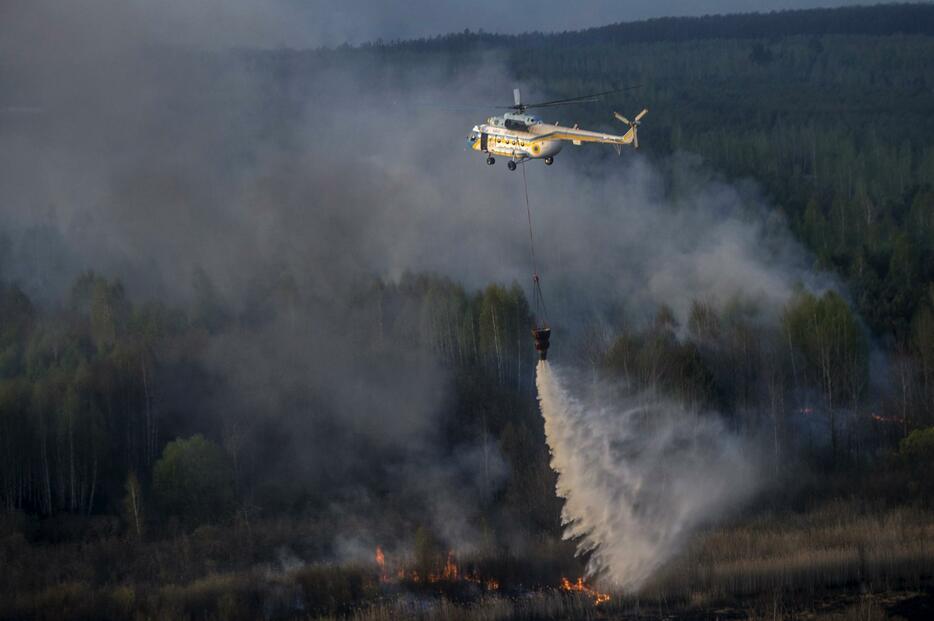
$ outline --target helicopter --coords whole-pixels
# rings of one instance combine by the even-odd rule
[[[637,129],[648,110],[644,109],[631,120],[614,111],[614,117],[630,128],[624,135],[617,135],[580,129],[576,124],[572,127],[546,124],[539,117],[526,113],[529,109],[551,107],[596,101],[607,95],[629,89],[620,89],[571,98],[528,104],[522,102],[519,88],[513,90],[515,105],[502,107],[510,111],[498,116],[489,117],[485,122],[474,126],[467,138],[470,149],[487,154],[486,164],[495,165],[495,155],[507,158],[507,167],[511,170],[516,170],[517,164],[526,160],[541,159],[549,166],[554,163],[554,158],[568,141],[577,146],[587,142],[613,144],[620,154],[622,146],[631,144],[635,148],[639,148]]]

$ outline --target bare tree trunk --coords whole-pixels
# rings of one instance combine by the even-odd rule
[[[787,339],[789,351],[789,358],[791,363],[792,371],[793,385],[796,392],[797,392],[799,386],[797,368],[794,349],[790,329],[786,329],[785,331]]]
[[[773,369],[769,376],[768,386],[770,401],[770,415],[772,424],[773,436],[773,443],[774,455],[776,464],[780,463],[779,415],[779,411],[783,408],[783,391],[778,378]]]
[[[903,436],[908,436],[909,420],[909,406],[911,399],[911,364],[907,353],[899,354],[897,365],[900,391],[901,395],[900,404],[901,421]]]
[[[62,509],[67,508],[67,486],[65,460],[64,454],[64,450],[60,437],[56,442],[56,494],[58,502],[58,506]]]
[[[97,469],[98,464],[96,455],[95,454],[92,460],[90,490],[88,495],[87,508],[87,514],[90,515],[93,509],[94,499],[96,489]]]
[[[516,383],[517,395],[521,393],[521,379],[522,377],[521,372],[522,350],[521,340],[522,332],[519,309],[519,305],[517,302],[516,307],[516,320],[517,352]]]
[[[826,404],[830,426],[832,457],[832,464],[836,466],[837,454],[837,441],[836,414],[834,408],[834,381],[832,359],[832,342],[828,342],[827,336],[818,331],[815,317],[815,337],[817,341],[820,370],[826,396]],[[834,339],[831,335],[830,340]]]
[[[489,440],[487,432],[486,419],[486,415],[484,411],[481,421],[482,423],[483,445],[484,475],[484,488],[485,492],[489,493]]]
[[[126,486],[127,497],[126,499],[127,509],[137,537],[142,537],[142,512],[141,491],[139,481],[135,474],[131,472],[128,476]]]
[[[502,355],[498,331],[496,323],[496,318],[495,307],[491,304],[490,310],[491,314],[492,325],[494,341],[495,352],[497,364],[498,378],[501,384],[503,381],[503,374]]]
[[[147,466],[151,465],[154,458],[155,448],[155,440],[154,436],[155,426],[152,410],[152,402],[149,384],[148,370],[145,360],[144,353],[141,352],[140,357],[141,375],[144,393],[145,429],[145,440],[144,458]]]
[[[77,507],[76,502],[77,497],[76,488],[75,456],[74,451],[74,442],[73,417],[69,415],[68,430],[69,460],[69,488],[70,492],[69,507],[71,511],[76,511]]]
[[[47,435],[44,415],[43,414],[40,429],[41,440],[40,441],[40,447],[42,466],[43,471],[42,475],[43,481],[43,510],[46,515],[52,514],[52,501],[51,474],[48,456],[47,439]]]

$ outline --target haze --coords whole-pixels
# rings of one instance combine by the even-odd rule
[[[375,2],[367,0],[273,0],[269,2],[254,0],[205,0],[193,3],[180,0],[152,3],[135,0],[126,4],[108,7],[109,16],[97,24],[101,28],[120,23],[123,15],[136,14],[135,25],[162,40],[173,40],[179,44],[218,48],[234,46],[274,48],[281,47],[304,48],[366,42],[379,39],[388,40],[416,38],[469,30],[508,34],[536,31],[548,32],[581,29],[625,21],[634,21],[667,16],[692,16],[723,13],[756,12],[865,4],[855,0],[663,0],[655,2],[588,0],[577,2],[518,0],[507,2],[488,0],[465,2],[457,0],[418,0]],[[68,8],[72,11],[96,15],[101,3],[95,1]],[[14,9],[18,2],[6,3],[3,11],[9,18],[23,12]]]

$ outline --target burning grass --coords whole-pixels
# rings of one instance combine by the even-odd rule
[[[354,612],[350,618],[361,621],[415,618],[428,620],[493,619],[642,619],[664,617],[707,618],[713,610],[720,619],[779,619],[802,616],[822,620],[866,619],[879,620],[900,618],[896,611],[917,599],[930,607],[934,582],[934,513],[905,507],[882,512],[867,511],[855,502],[835,502],[805,514],[770,514],[707,532],[638,594],[604,594],[582,579],[562,579],[557,588],[542,587],[524,591],[506,589],[465,601],[403,597],[378,603]]]
[[[610,601],[611,597],[609,594],[598,591],[586,583],[581,576],[576,581],[572,582],[566,578],[562,578],[561,587],[564,591],[582,593],[593,598],[594,605],[600,605]]]
[[[934,513],[908,508],[871,512],[854,503],[837,502],[804,514],[787,513],[762,516],[705,533],[638,594],[606,593],[581,578],[560,577],[573,569],[567,548],[543,541],[540,550],[528,549],[521,559],[508,555],[471,555],[425,546],[421,551],[380,547],[355,564],[311,563],[313,551],[294,547],[289,562],[275,561],[277,547],[301,540],[308,533],[278,523],[254,524],[251,531],[214,528],[169,540],[144,542],[109,539],[66,546],[31,545],[17,535],[0,540],[0,560],[11,571],[0,577],[12,589],[0,594],[0,619],[48,618],[127,619],[133,618],[186,619],[355,619],[361,621],[417,618],[428,620],[584,619],[705,618],[714,609],[720,618],[780,619],[808,614],[817,619],[889,619],[889,610],[920,597],[934,585]],[[122,567],[120,583],[100,579],[115,566]]]
[[[448,551],[443,564],[436,564],[432,567],[431,563],[423,560],[418,564],[422,567],[421,571],[413,566],[409,558],[401,557],[394,563],[387,560],[387,556],[382,547],[378,545],[375,550],[374,559],[381,584],[406,586],[421,585],[453,586],[462,583],[468,583],[487,591],[497,591],[500,587],[500,581],[494,577],[481,575],[480,563],[476,562],[469,567],[461,566],[453,550]]]

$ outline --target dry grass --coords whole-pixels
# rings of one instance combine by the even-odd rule
[[[286,571],[269,562],[247,563],[223,571],[210,559],[227,556],[231,533],[207,530],[163,544],[129,546],[103,541],[93,545],[52,548],[34,547],[15,537],[0,541],[6,558],[19,568],[35,567],[35,576],[7,576],[9,584],[20,586],[0,599],[0,619],[248,619],[335,618],[369,621],[416,619],[427,621],[498,621],[510,619],[642,619],[671,617],[769,620],[805,618],[817,621],[896,619],[885,611],[899,599],[934,585],[934,512],[908,508],[865,512],[858,504],[837,502],[807,513],[764,516],[705,533],[638,594],[619,595],[597,608],[589,597],[551,590],[527,591],[509,585],[552,584],[547,578],[529,579],[528,565],[476,560],[484,574],[504,577],[505,594],[462,593],[456,589],[419,589],[403,584],[388,590],[380,585],[374,567],[304,565]],[[118,565],[126,571],[121,582],[95,581],[95,574]],[[261,543],[278,540],[291,533],[267,534]],[[551,557],[546,553],[536,565],[541,569]]]
[[[682,556],[665,569],[646,590],[648,594],[681,599],[698,608],[764,594],[785,593],[811,594],[848,587],[876,590],[918,588],[934,579],[934,516],[931,512],[908,508],[900,508],[881,513],[863,513],[855,503],[838,502],[806,514],[768,516],[729,528],[713,531],[703,536]]]
[[[354,621],[396,621],[414,619],[421,621],[507,621],[520,619],[561,620],[585,620],[606,618],[600,609],[596,608],[589,598],[555,591],[533,592],[514,598],[498,596],[489,596],[466,605],[456,604],[444,599],[433,601],[417,599],[401,599],[376,605],[357,611],[348,618]]]

